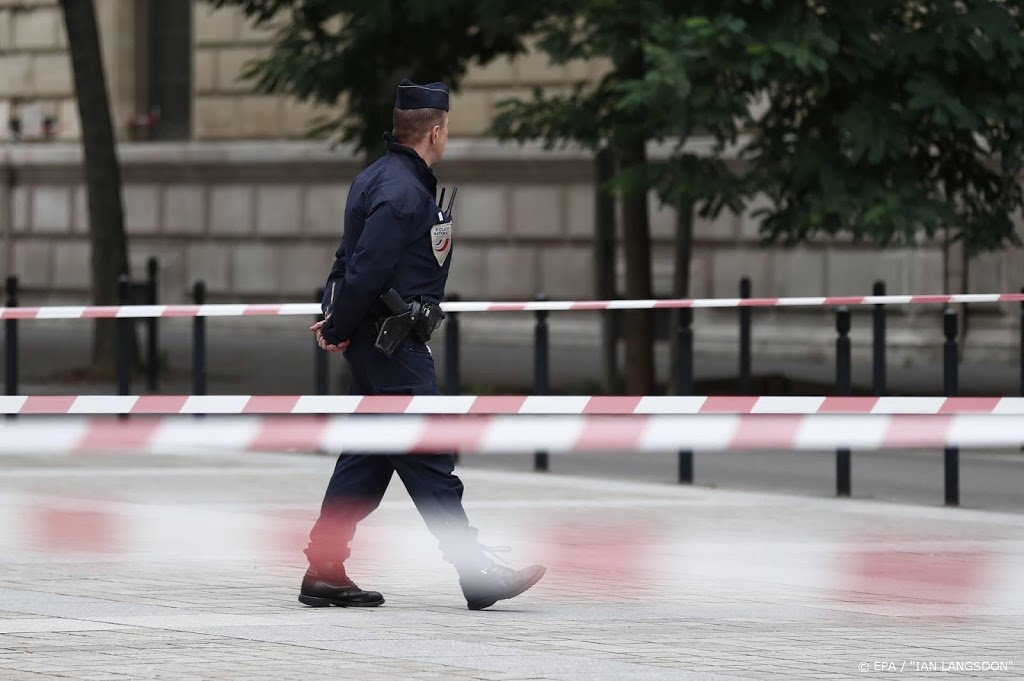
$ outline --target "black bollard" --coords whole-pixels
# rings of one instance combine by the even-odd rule
[[[739,344],[739,394],[748,395],[752,394],[751,377],[751,307],[741,306],[739,310]],[[747,277],[743,277],[740,282],[740,298],[747,299],[752,296],[751,280]]]
[[[18,391],[18,358],[19,350],[18,346],[17,319],[6,319],[4,323],[5,331],[5,371],[4,375],[5,395],[16,395]],[[16,276],[10,274],[6,279],[6,286],[5,307],[14,308],[18,306],[18,280]]]
[[[594,168],[594,226],[593,255],[594,293],[598,299],[612,300],[616,298],[616,278],[608,274],[615,271],[617,246],[616,235],[617,208],[615,193],[607,187],[617,174],[615,153],[606,145],[596,154]],[[603,315],[601,325],[602,361],[603,384],[611,391],[619,384],[619,368],[617,348],[617,341],[621,324],[620,310],[606,310]]]
[[[198,315],[193,320],[192,375],[193,380],[192,395],[205,395],[207,386],[206,363],[206,318]],[[193,287],[193,300],[196,305],[204,305],[206,301],[206,289],[204,281],[197,281]]]
[[[159,378],[159,359],[158,320],[155,316],[146,319],[147,339],[147,387],[150,392],[158,392]],[[158,260],[154,257],[150,257],[147,262],[147,305],[158,305]]]
[[[957,316],[954,310],[947,308],[944,312],[943,319],[944,333],[946,340],[944,346],[944,394],[948,397],[955,397],[958,392],[958,361],[957,338],[958,331]],[[953,447],[946,447],[944,456],[945,504],[949,506],[958,506],[960,494],[959,485],[959,448]]]
[[[328,358],[327,353],[320,348],[314,335],[313,349],[314,355],[314,386],[315,394],[320,395],[325,395],[329,393],[328,362]],[[322,303],[325,290],[321,288],[315,291],[315,302]],[[318,322],[323,321],[324,315],[321,313],[314,318]]]
[[[840,396],[849,396],[851,392],[851,342],[849,336],[851,325],[851,318],[849,309],[845,306],[840,306],[837,311],[836,327],[838,334],[836,345],[836,394]],[[849,449],[838,449],[836,453],[836,496],[849,497],[851,493],[851,453]]]
[[[547,318],[548,312],[539,309],[536,313],[534,366],[535,366],[534,395],[547,395],[549,388],[549,332]],[[537,451],[534,457],[534,471],[549,471],[549,454],[545,451]],[[545,294],[539,294],[535,300],[542,301],[546,300]]]
[[[445,355],[445,377],[444,386],[446,395],[460,395],[460,344],[459,331],[460,325],[458,312],[446,312]],[[457,302],[460,298],[457,293],[452,293],[446,296],[447,301]],[[454,456],[455,464],[459,463],[460,455],[456,452]]]
[[[455,312],[446,312],[445,341],[445,395],[458,395],[460,391],[460,340],[459,336],[460,330],[459,314]],[[452,293],[447,296],[447,301],[456,302],[460,299],[458,294]]]
[[[693,353],[692,308],[681,308],[678,315],[679,325],[677,332],[678,354],[678,362],[677,391],[679,395],[692,395],[694,388],[693,363]],[[692,450],[680,450],[678,454],[678,482],[682,484],[692,484],[694,475],[693,454]]]
[[[885,305],[875,304],[873,311],[872,361],[873,377],[873,392],[875,396],[884,396],[886,389],[886,314]],[[873,288],[873,296],[886,296],[886,287],[883,281],[875,281]]]
[[[128,395],[131,391],[132,351],[131,337],[133,330],[133,323],[131,318],[117,318],[115,322],[116,345],[115,370],[117,389],[119,395]],[[118,296],[120,305],[127,305],[131,302],[130,280],[126,274],[122,274],[118,281]]]

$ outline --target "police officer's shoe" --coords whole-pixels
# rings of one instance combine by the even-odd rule
[[[346,576],[343,564],[325,564],[310,567],[304,575],[298,601],[312,607],[326,607],[332,605],[343,607],[376,607],[386,602],[381,593],[374,591],[364,591]]]
[[[460,583],[469,610],[478,610],[486,608],[500,600],[512,598],[521,594],[537,583],[546,572],[546,567],[539,565],[533,565],[518,571],[489,561],[484,565],[472,568],[459,569]]]

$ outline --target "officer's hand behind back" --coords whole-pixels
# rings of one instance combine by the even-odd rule
[[[322,336],[321,329],[324,324],[324,321],[319,321],[309,328],[314,332],[318,346],[322,349],[329,352],[338,352],[343,351],[349,346],[350,342],[349,340],[344,340],[337,344],[331,344]]]

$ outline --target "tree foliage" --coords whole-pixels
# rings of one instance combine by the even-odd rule
[[[596,0],[562,2],[563,15],[549,18],[540,27],[542,38],[538,43],[556,65],[577,59],[603,59],[611,66],[599,82],[579,82],[568,93],[551,93],[536,87],[531,100],[504,100],[492,128],[499,137],[518,140],[541,139],[548,148],[571,141],[595,150],[605,145],[617,146],[632,139],[668,143],[670,157],[623,170],[613,184],[623,194],[639,194],[655,189],[663,201],[677,206],[700,202],[704,213],[714,215],[727,205],[738,209],[743,187],[727,167],[720,153],[735,140],[752,98],[749,81],[735,76],[733,64],[744,57],[736,34],[742,30],[735,18],[722,11],[708,17],[712,3],[679,3],[645,0],[639,9],[632,3],[617,4]],[[697,133],[710,141],[710,149],[698,150],[690,144]]]
[[[679,3],[663,0],[618,3],[605,0],[564,0],[549,4],[550,14],[538,25],[539,45],[556,65],[576,59],[600,60],[609,66],[604,76],[596,82],[578,82],[567,92],[535,90],[532,99],[502,101],[493,128],[500,137],[520,140],[541,139],[549,147],[572,141],[595,150],[607,145],[619,158],[619,170],[611,185],[622,195],[627,298],[652,298],[650,246],[647,194],[653,189],[661,199],[689,215],[693,206],[706,215],[714,215],[727,206],[739,210],[745,186],[717,152],[736,139],[752,98],[749,79],[735,73],[732,64],[748,59],[737,36],[743,25],[711,2]],[[654,386],[653,332],[649,313],[627,314],[625,329],[628,392],[648,394]],[[645,150],[651,141],[663,142],[669,149],[668,159],[649,160]],[[691,229],[680,229],[679,261],[688,259]],[[695,134],[711,139],[712,153],[700,153],[689,144]]]
[[[774,201],[764,226],[769,238],[792,242],[842,233],[888,245],[913,244],[922,233],[931,238],[947,228],[972,254],[1018,243],[1011,216],[1022,204],[1020,176],[1024,155],[1024,18],[1020,2],[993,0],[860,0],[854,3],[818,0],[804,6],[793,20],[817,38],[803,56],[764,76],[772,107],[757,123],[755,138],[747,152],[756,165],[755,180]]]
[[[1021,3],[995,0],[813,0],[796,4],[777,0],[736,0],[707,6],[687,5],[687,15],[666,31],[652,31],[646,82],[631,85],[632,95],[649,104],[662,103],[671,135],[684,136],[694,131],[686,107],[714,113],[718,104],[693,84],[695,76],[723,91],[763,97],[764,106],[739,115],[746,137],[738,155],[746,162],[739,194],[747,198],[760,191],[768,195],[771,205],[761,212],[765,238],[788,244],[843,234],[883,245],[913,245],[923,236],[962,239],[969,254],[1018,243],[1011,215],[1023,205],[1020,177],[1024,155],[1024,22]],[[659,177],[666,193],[692,193],[718,208],[717,181],[706,187],[706,178],[695,179],[693,163]],[[736,139],[729,128],[708,128],[717,141]],[[705,48],[693,51],[695,35],[704,35]]]
[[[215,7],[238,6],[257,26],[278,26],[271,55],[251,63],[244,73],[261,93],[286,93],[300,100],[336,107],[343,99],[346,106],[336,109],[337,116],[322,119],[313,134],[338,133],[341,141],[350,142],[373,157],[382,151],[381,132],[390,129],[395,87],[404,76],[418,82],[444,81],[457,90],[470,63],[484,64],[502,55],[513,55],[524,51],[523,39],[542,6],[510,0],[449,0],[445,2],[424,2],[420,0],[209,0]]]
[[[575,58],[607,60],[611,67],[598,83],[578,83],[570,92],[535,91],[532,100],[503,102],[493,130],[502,137],[521,140],[542,139],[549,146],[571,141],[595,149],[605,144],[620,150],[638,142],[660,141],[668,158],[624,163],[615,183],[627,202],[653,189],[667,203],[712,217],[724,208],[740,210],[759,192],[768,195],[770,205],[758,213],[765,239],[788,244],[843,235],[884,245],[911,245],[922,236],[962,239],[969,254],[1019,243],[1011,216],[1022,207],[1021,171],[1024,136],[1024,11],[1019,0],[696,0],[686,3],[652,0],[618,4],[609,0],[562,0],[548,4],[549,14],[540,25],[540,47],[558,64]],[[627,297],[638,297],[649,274],[642,259],[629,259],[630,239],[649,249],[646,216],[626,210]]]
[[[550,0],[539,4],[506,0],[453,0],[443,3],[408,0],[208,0],[217,6],[234,5],[261,24],[282,19],[272,55],[253,64],[248,73],[262,92],[285,92],[304,100],[333,105],[344,95],[348,106],[326,125],[371,153],[389,122],[394,85],[403,75],[422,81],[441,79],[458,88],[469,64],[521,52],[529,36],[556,65],[583,58],[607,65],[604,76],[562,88],[535,88],[532,98],[502,102],[492,130],[502,138],[613,149],[620,165],[613,186],[623,198],[627,298],[651,297],[650,240],[646,202],[650,190],[675,207],[713,217],[723,209],[742,210],[756,194],[766,194],[770,204],[760,212],[764,238],[787,244],[842,235],[886,245],[907,245],[937,234],[963,240],[969,254],[1018,243],[1011,215],[1024,204],[1019,178],[1024,160],[1024,14],[1020,0],[666,0]],[[648,392],[654,382],[650,317],[638,314],[627,320],[627,363],[631,371],[630,392]],[[652,141],[663,151],[652,161],[646,151]]]
[[[569,94],[538,93],[532,102],[507,102],[495,125],[498,134],[519,139],[573,140],[592,147],[621,135],[638,134],[669,144],[669,159],[620,176],[625,189],[653,188],[671,204],[698,203],[703,214],[712,216],[724,207],[737,208],[759,191],[768,194],[772,205],[763,211],[765,238],[790,244],[843,234],[885,245],[909,245],[947,229],[973,253],[1018,243],[1011,215],[1022,206],[1021,173],[1024,154],[1024,12],[1020,2],[993,0],[823,0],[726,0],[719,2],[642,2],[643,24],[619,23],[614,15],[633,13],[633,5],[619,7],[599,0],[562,3],[567,16],[546,23],[541,45],[557,63],[573,57],[617,57],[637,44],[643,46],[644,70],[630,79],[614,69],[598,84],[580,84]],[[742,172],[727,165],[722,154],[729,145],[737,145]],[[694,136],[707,138],[708,148],[694,150]],[[567,15],[584,24],[579,31]]]

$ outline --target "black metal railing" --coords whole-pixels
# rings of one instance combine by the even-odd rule
[[[535,314],[534,353],[534,385],[533,390],[535,395],[547,395],[549,391],[550,375],[550,345],[549,341],[548,312],[539,309]],[[549,452],[537,451],[534,456],[534,471],[549,471]],[[543,301],[547,298],[543,293],[535,298],[539,301]]]
[[[675,380],[677,395],[692,395],[695,389],[693,309],[681,308],[677,317],[678,325],[670,337],[677,346],[679,360]],[[835,396],[847,396],[853,393],[852,369],[851,312],[845,305],[836,309]],[[115,320],[116,337],[115,388],[119,395],[131,394],[133,368],[136,364],[134,325],[141,320],[122,317]],[[534,362],[533,395],[548,395],[551,383],[550,312],[539,310],[534,313],[533,358]],[[871,391],[875,396],[885,396],[887,389],[886,345],[887,316],[885,305],[877,304],[872,308]],[[444,347],[444,394],[460,395],[462,385],[460,356],[461,346],[459,312],[447,312]],[[959,394],[958,319],[955,310],[947,308],[943,314],[943,393],[951,397]],[[737,392],[744,395],[754,395],[752,360],[753,307],[739,306],[738,311],[739,332]],[[7,395],[19,394],[20,363],[18,318],[4,319],[4,390]],[[205,317],[195,316],[192,321],[192,395],[207,394],[207,338]],[[147,281],[135,286],[126,275],[119,280],[119,300],[121,304],[157,304],[157,262],[151,258],[147,264]],[[147,388],[152,392],[158,391],[159,340],[157,318],[142,318],[147,332],[146,351]],[[959,477],[960,461],[958,448],[946,448],[944,455],[944,497],[946,505],[958,505],[960,501]],[[845,497],[853,494],[852,452],[846,448],[836,450],[836,495]],[[330,394],[329,357],[314,346],[313,389],[315,394]],[[694,452],[682,449],[678,454],[678,483],[694,483]],[[10,309],[19,306],[19,281],[13,274],[5,280],[4,305]],[[1020,304],[1020,395],[1024,397],[1024,305]],[[536,451],[534,457],[534,469],[541,472],[551,469],[548,451]],[[205,282],[196,281],[192,290],[194,305],[206,304]],[[752,286],[749,278],[743,276],[739,286],[740,298],[752,298]],[[874,282],[872,295],[886,295],[884,282]],[[458,301],[460,296],[452,292],[447,300]],[[323,290],[317,290],[316,301],[322,300]],[[547,300],[542,293],[535,300]]]
[[[852,348],[849,333],[851,329],[851,317],[849,309],[845,306],[837,308],[836,317],[836,328],[838,336],[836,342],[836,396],[849,396],[852,391]],[[843,448],[836,451],[836,496],[851,496],[851,450]]]

